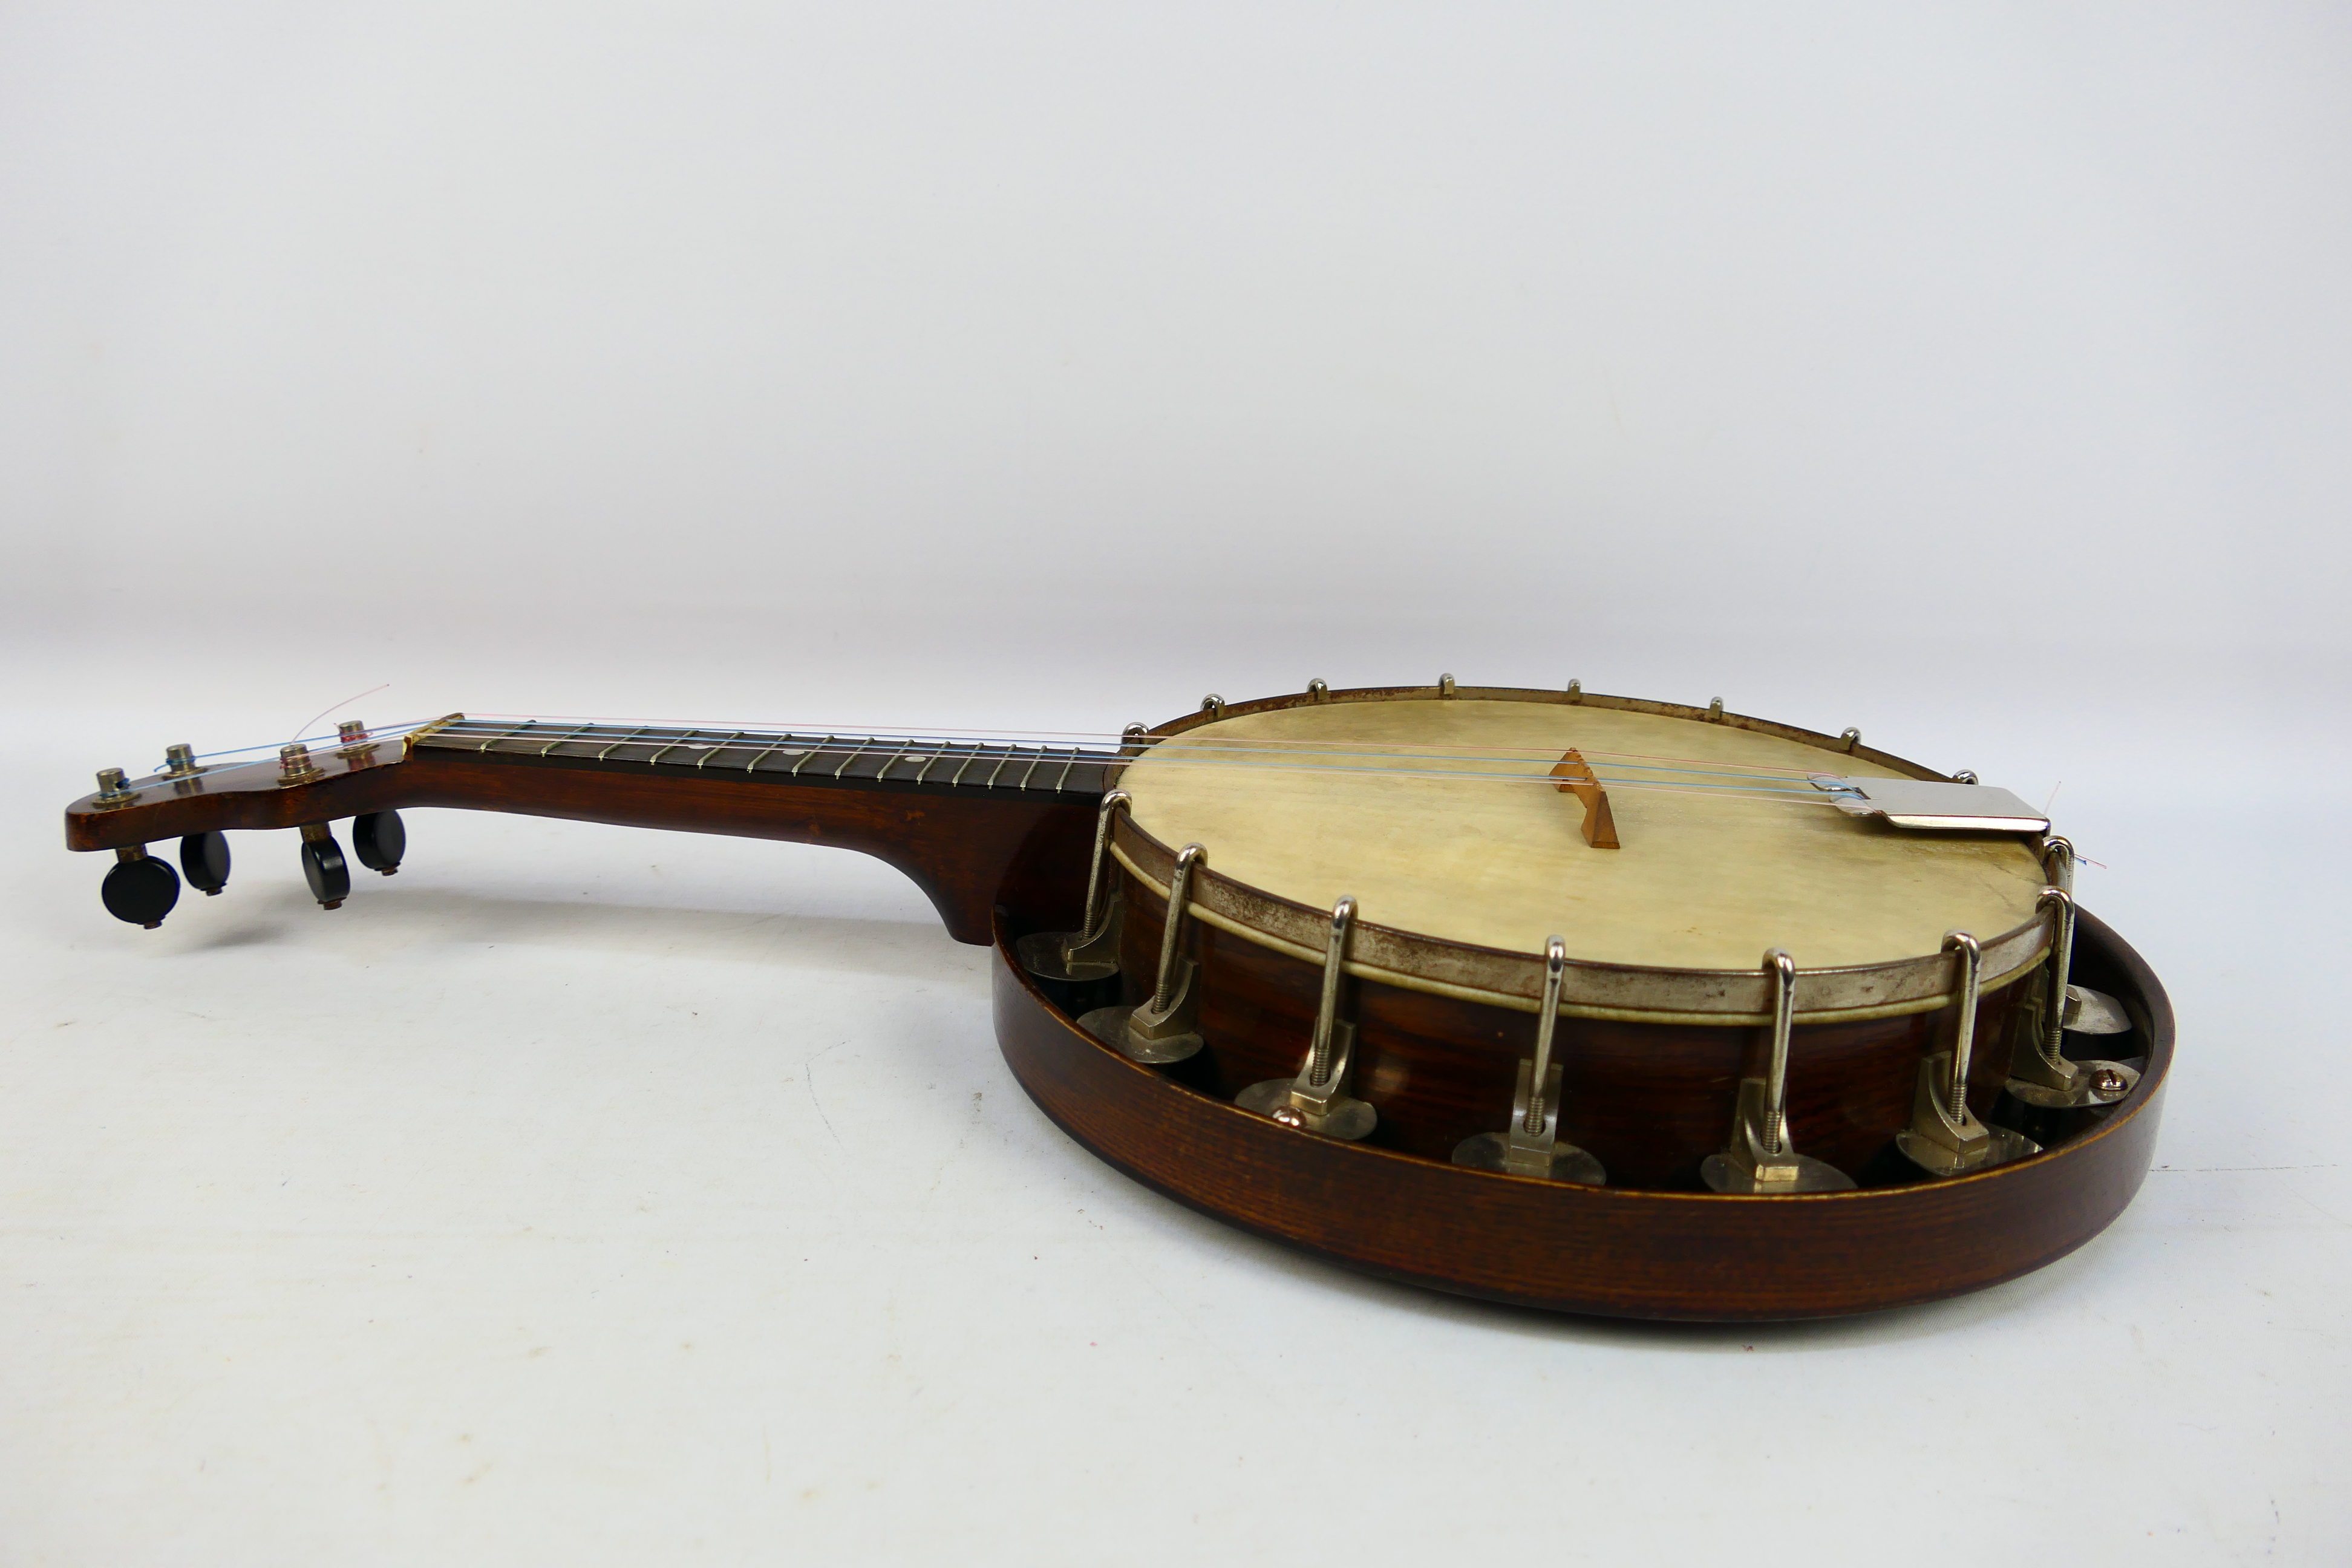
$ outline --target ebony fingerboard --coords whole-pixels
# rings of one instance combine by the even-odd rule
[[[501,721],[458,719],[418,733],[410,742],[413,752],[472,758],[488,763],[729,778],[776,784],[806,784],[955,795],[982,794],[1022,798],[1094,799],[1105,793],[1108,773],[1122,760],[1115,748],[1032,744],[987,740],[932,739],[569,723],[558,721]]]

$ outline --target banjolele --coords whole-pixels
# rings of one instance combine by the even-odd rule
[[[2013,1279],[2081,1246],[2123,1211],[2149,1165],[2174,1027],[2161,985],[2129,946],[2073,903],[2073,847],[2014,795],[1828,736],[1708,708],[1567,691],[1459,688],[1449,675],[1433,687],[1307,692],[1230,705],[1093,740],[862,734],[459,716],[375,733],[356,723],[257,761],[217,761],[174,745],[151,777],[109,769],[65,817],[69,848],[117,851],[102,892],[120,919],[155,926],[177,900],[182,877],[146,847],[176,838],[186,880],[217,893],[230,872],[226,830],[296,828],[311,891],[331,910],[352,889],[337,819],[362,868],[392,874],[405,849],[400,809],[437,805],[833,845],[880,857],[916,880],[958,941],[993,946],[996,1036],[1014,1075],[1049,1118],[1109,1164],[1205,1213],[1372,1275],[1560,1311],[1696,1321],[1825,1317],[1930,1300]]]

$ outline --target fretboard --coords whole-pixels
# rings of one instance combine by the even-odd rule
[[[1116,747],[1017,742],[1003,740],[808,733],[458,718],[418,732],[410,742],[418,752],[467,754],[491,763],[735,778],[777,784],[795,784],[962,795],[978,793],[1032,798],[1098,798],[1106,788],[1106,771],[1121,759]]]

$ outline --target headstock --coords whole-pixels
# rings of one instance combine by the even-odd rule
[[[329,825],[338,817],[352,817],[353,847],[362,867],[392,876],[404,853],[404,828],[393,806],[399,794],[399,772],[416,726],[387,737],[373,734],[362,722],[342,723],[331,743],[289,742],[271,759],[243,760],[243,753],[221,753],[225,761],[206,762],[184,743],[167,746],[163,768],[135,781],[119,767],[100,770],[98,791],[74,803],[65,813],[68,847],[78,850],[114,849],[119,859],[101,886],[105,906],[120,919],[154,930],[177,902],[183,879],[210,896],[225,889],[232,864],[226,830],[291,827],[299,831],[304,876],[322,909],[336,909],[351,890],[351,868]],[[146,847],[178,837],[181,873]]]

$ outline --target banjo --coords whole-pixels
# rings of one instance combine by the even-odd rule
[[[1823,734],[1727,711],[1582,691],[1461,687],[1448,675],[1433,687],[1304,690],[1097,736],[864,734],[459,715],[375,731],[358,722],[257,756],[173,746],[149,776],[110,768],[65,816],[69,848],[116,852],[101,894],[119,919],[156,927],[187,884],[216,895],[230,879],[229,830],[296,828],[310,889],[331,910],[352,894],[353,868],[394,875],[405,853],[404,808],[459,807],[832,845],[876,855],[911,877],[959,941],[994,948],[994,1030],[1014,1076],[1048,1117],[1108,1163],[1204,1213],[1360,1270],[1418,1285],[1543,1309],[1662,1320],[1777,1320],[1836,1315],[1936,1300],[2016,1278],[2083,1245],[2123,1211],[2149,1166],[2174,1028],[2161,984],[2124,941],[2074,903],[2074,847],[2015,795]]]

